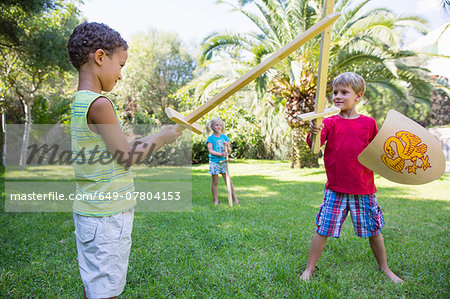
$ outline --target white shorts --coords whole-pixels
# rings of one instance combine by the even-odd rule
[[[134,214],[134,209],[131,209],[115,215],[102,217],[94,217],[84,216],[73,213],[75,229],[78,257],[79,270],[86,294],[87,298],[105,298],[117,296],[121,294],[125,286],[128,263],[131,245],[131,236]]]

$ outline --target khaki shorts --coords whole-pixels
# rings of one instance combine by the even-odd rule
[[[74,219],[78,258],[79,270],[86,294],[87,298],[106,298],[120,295],[124,288],[126,281],[126,277],[131,244],[131,236],[134,213],[134,209],[129,210],[112,216],[98,217],[92,217],[84,216],[74,213],[73,215]]]

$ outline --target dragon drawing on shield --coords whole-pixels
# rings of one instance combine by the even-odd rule
[[[402,171],[405,167],[405,161],[411,161],[412,165],[406,166],[408,173],[412,173],[416,174],[416,169],[421,167],[424,171],[432,166],[428,163],[429,156],[425,154],[427,150],[427,145],[423,143],[419,137],[407,131],[398,131],[395,136],[391,136],[385,141],[384,148],[385,153],[381,157],[382,161],[390,168],[395,171],[402,173]],[[416,164],[418,159],[422,161],[421,165]],[[395,143],[395,148],[391,145]]]

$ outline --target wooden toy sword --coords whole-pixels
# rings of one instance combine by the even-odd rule
[[[233,159],[226,158],[228,159],[219,162],[222,163],[220,164],[225,163],[226,167],[226,179],[228,198],[228,202],[230,207],[234,206],[233,205],[232,192],[231,182],[231,178],[229,170],[229,161],[232,161]]]

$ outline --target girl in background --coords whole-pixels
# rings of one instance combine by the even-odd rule
[[[229,153],[231,153],[231,148],[228,136],[225,135],[225,129],[224,122],[220,118],[216,117],[207,123],[207,129],[208,135],[211,129],[214,133],[207,138],[207,146],[209,153],[209,172],[212,176],[212,184],[211,188],[215,205],[219,204],[217,193],[218,180],[218,175],[222,174],[224,180],[226,185],[226,167],[224,163],[221,164],[220,161],[223,161],[228,158]],[[238,200],[235,193],[234,187],[230,179],[231,184],[232,196],[235,204],[239,204]]]

